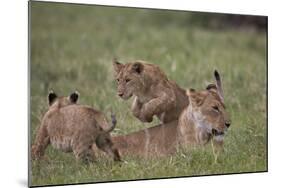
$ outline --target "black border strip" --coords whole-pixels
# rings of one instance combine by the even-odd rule
[[[269,160],[268,155],[268,16],[266,16],[266,21],[267,25],[266,30],[266,57],[265,55],[266,61],[266,74],[265,72],[266,76],[266,168],[268,173],[268,158]]]
[[[31,100],[31,2],[33,1],[28,1],[28,28],[27,26],[28,34],[28,58],[28,76],[27,74],[28,80],[28,84],[27,82],[28,88],[28,109],[27,108],[28,112],[28,154],[27,152],[28,160],[28,185],[30,188],[31,184],[31,173],[32,169],[31,164],[32,166],[31,159],[31,146],[32,142],[31,137]]]

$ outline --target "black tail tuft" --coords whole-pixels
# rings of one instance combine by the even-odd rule
[[[220,80],[220,76],[217,70],[214,71],[214,75],[216,79],[216,80]]]

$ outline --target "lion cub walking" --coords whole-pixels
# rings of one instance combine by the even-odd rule
[[[38,159],[44,155],[45,148],[50,144],[55,148],[65,152],[70,152],[72,151],[77,159],[81,159],[86,162],[94,161],[95,156],[92,148],[94,144],[100,149],[113,157],[115,161],[120,161],[120,156],[118,150],[114,148],[111,139],[110,132],[115,128],[116,120],[114,115],[111,116],[112,120],[112,125],[110,128],[104,115],[104,114],[90,107],[76,104],[79,96],[77,92],[73,93],[68,97],[57,97],[56,93],[51,92],[48,96],[49,105],[49,109],[44,116],[37,133],[34,145],[32,147],[32,159]]]

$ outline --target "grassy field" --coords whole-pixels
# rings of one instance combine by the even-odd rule
[[[129,156],[124,159],[128,162],[120,165],[106,159],[98,159],[98,162],[88,165],[77,162],[71,153],[62,153],[49,146],[46,153],[50,161],[31,161],[32,179],[32,185],[93,182],[168,177],[259,171],[267,171],[267,132],[266,85],[267,81],[266,72],[266,33],[249,28],[240,28],[210,29],[194,25],[190,16],[195,13],[150,11],[142,9],[133,9],[54,4],[31,2],[31,9],[31,110],[30,114],[31,122],[31,140],[34,141],[36,130],[40,124],[40,120],[47,109],[46,95],[51,88],[60,95],[66,95],[75,90],[80,91],[80,104],[86,104],[105,112],[109,118],[109,109],[112,108],[118,119],[118,124],[112,135],[124,134],[158,124],[155,117],[153,123],[144,125],[134,117],[130,111],[131,100],[123,101],[116,94],[116,84],[113,77],[112,58],[117,57],[122,62],[140,59],[159,65],[169,78],[176,81],[183,88],[203,89],[207,83],[212,82],[214,69],[218,69],[222,76],[225,95],[225,101],[232,120],[232,125],[226,137],[225,150],[218,163],[214,163],[213,157],[210,146],[189,151],[180,151],[173,156],[148,160]]]

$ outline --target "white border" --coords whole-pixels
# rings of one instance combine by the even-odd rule
[[[72,186],[68,187],[107,187],[112,186],[117,187],[142,187],[147,186],[152,187],[177,187],[181,186],[198,187],[217,187],[221,186],[232,187],[263,187],[280,184],[278,180],[280,179],[280,138],[279,134],[281,127],[279,117],[281,113],[280,109],[281,85],[279,81],[280,77],[280,35],[281,33],[278,1],[262,0],[258,1],[232,0],[191,0],[156,1],[148,0],[66,0],[68,2],[113,5],[172,9],[217,12],[222,12],[246,14],[269,15],[269,130],[269,173],[202,177],[158,180],[111,183],[95,184]],[[27,93],[27,1],[17,0],[6,0],[1,3],[0,17],[1,21],[1,69],[0,79],[1,89],[0,95],[1,99],[1,134],[0,138],[1,150],[0,168],[1,176],[0,187],[27,187],[27,103],[28,105]]]

